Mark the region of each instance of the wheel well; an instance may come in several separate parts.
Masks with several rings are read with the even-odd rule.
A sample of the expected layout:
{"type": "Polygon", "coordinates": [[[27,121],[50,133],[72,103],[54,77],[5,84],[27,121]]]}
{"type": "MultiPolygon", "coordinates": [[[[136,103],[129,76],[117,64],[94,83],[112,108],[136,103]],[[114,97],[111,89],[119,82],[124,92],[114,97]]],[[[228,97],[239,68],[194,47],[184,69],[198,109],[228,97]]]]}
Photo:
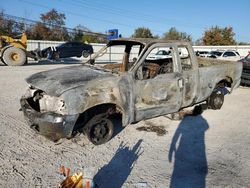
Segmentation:
{"type": "Polygon", "coordinates": [[[93,117],[101,113],[107,113],[108,116],[113,116],[121,118],[122,121],[122,110],[118,105],[111,103],[104,103],[106,104],[102,104],[94,106],[90,108],[83,112],[84,113],[79,114],[79,116],[74,126],[73,133],[74,134],[77,132],[81,132],[81,128],[93,117]]]}
{"type": "Polygon", "coordinates": [[[219,88],[220,87],[230,87],[230,89],[233,81],[232,78],[228,77],[224,78],[226,79],[221,80],[216,84],[215,89],[219,88]]]}

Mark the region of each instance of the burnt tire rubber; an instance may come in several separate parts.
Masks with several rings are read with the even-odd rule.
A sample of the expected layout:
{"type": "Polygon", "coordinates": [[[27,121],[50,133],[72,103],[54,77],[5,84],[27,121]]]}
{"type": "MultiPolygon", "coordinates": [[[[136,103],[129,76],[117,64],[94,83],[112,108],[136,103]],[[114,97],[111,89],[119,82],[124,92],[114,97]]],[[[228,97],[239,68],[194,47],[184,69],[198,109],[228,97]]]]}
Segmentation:
{"type": "Polygon", "coordinates": [[[82,52],[82,56],[85,58],[87,58],[90,54],[87,50],[83,50],[82,52]]]}
{"type": "Polygon", "coordinates": [[[208,106],[212,109],[217,110],[221,108],[224,102],[224,95],[221,93],[212,93],[208,100],[208,106]]]}
{"type": "Polygon", "coordinates": [[[95,116],[91,119],[90,119],[84,128],[84,131],[88,138],[90,142],[91,142],[95,145],[98,145],[103,144],[107,142],[113,137],[114,129],[114,125],[110,118],[106,117],[108,115],[104,114],[100,114],[95,116]]]}
{"type": "Polygon", "coordinates": [[[8,48],[3,52],[2,57],[3,60],[5,64],[7,64],[9,66],[20,66],[24,65],[27,59],[27,56],[24,50],[14,47],[10,47],[8,48]]]}

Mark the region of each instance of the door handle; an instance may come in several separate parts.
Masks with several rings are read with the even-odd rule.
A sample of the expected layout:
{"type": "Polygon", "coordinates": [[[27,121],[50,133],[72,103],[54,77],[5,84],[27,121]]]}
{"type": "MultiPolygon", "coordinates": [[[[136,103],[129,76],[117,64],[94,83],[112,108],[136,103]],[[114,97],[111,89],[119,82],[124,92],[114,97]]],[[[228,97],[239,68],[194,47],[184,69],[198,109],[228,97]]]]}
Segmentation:
{"type": "Polygon", "coordinates": [[[188,80],[190,79],[186,78],[184,79],[185,83],[188,83],[190,81],[188,80]]]}
{"type": "Polygon", "coordinates": [[[178,79],[178,84],[179,88],[183,88],[184,86],[183,79],[181,78],[182,79],[178,79]]]}

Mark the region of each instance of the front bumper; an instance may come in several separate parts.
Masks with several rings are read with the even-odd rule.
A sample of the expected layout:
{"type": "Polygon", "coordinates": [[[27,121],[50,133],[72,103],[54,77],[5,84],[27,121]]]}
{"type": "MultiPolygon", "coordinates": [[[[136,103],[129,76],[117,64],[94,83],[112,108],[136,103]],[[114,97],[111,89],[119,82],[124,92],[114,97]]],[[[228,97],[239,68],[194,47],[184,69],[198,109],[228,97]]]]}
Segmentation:
{"type": "Polygon", "coordinates": [[[20,101],[22,110],[24,114],[24,116],[29,126],[33,129],[38,133],[42,135],[51,140],[56,141],[60,139],[61,138],[69,138],[72,136],[72,132],[76,121],[78,117],[78,115],[61,115],[56,113],[50,112],[42,113],[37,111],[32,108],[25,97],[22,97],[20,101]]]}

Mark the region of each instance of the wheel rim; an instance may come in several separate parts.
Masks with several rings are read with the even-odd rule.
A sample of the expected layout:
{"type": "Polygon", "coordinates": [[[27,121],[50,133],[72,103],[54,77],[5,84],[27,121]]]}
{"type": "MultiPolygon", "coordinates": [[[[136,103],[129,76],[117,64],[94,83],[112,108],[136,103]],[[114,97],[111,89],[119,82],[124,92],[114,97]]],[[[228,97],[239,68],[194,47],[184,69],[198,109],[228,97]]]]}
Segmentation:
{"type": "Polygon", "coordinates": [[[87,58],[89,55],[90,54],[86,51],[83,51],[82,53],[83,57],[87,58]]]}
{"type": "Polygon", "coordinates": [[[20,58],[20,54],[14,52],[10,54],[10,58],[14,61],[18,61],[20,58]]]}
{"type": "Polygon", "coordinates": [[[220,107],[223,103],[223,101],[218,97],[217,96],[214,100],[214,103],[216,107],[220,107]]]}
{"type": "Polygon", "coordinates": [[[110,138],[112,135],[112,123],[107,119],[102,119],[98,122],[97,122],[91,127],[90,132],[90,137],[91,141],[95,144],[100,144],[105,142],[110,139],[110,138]]]}

